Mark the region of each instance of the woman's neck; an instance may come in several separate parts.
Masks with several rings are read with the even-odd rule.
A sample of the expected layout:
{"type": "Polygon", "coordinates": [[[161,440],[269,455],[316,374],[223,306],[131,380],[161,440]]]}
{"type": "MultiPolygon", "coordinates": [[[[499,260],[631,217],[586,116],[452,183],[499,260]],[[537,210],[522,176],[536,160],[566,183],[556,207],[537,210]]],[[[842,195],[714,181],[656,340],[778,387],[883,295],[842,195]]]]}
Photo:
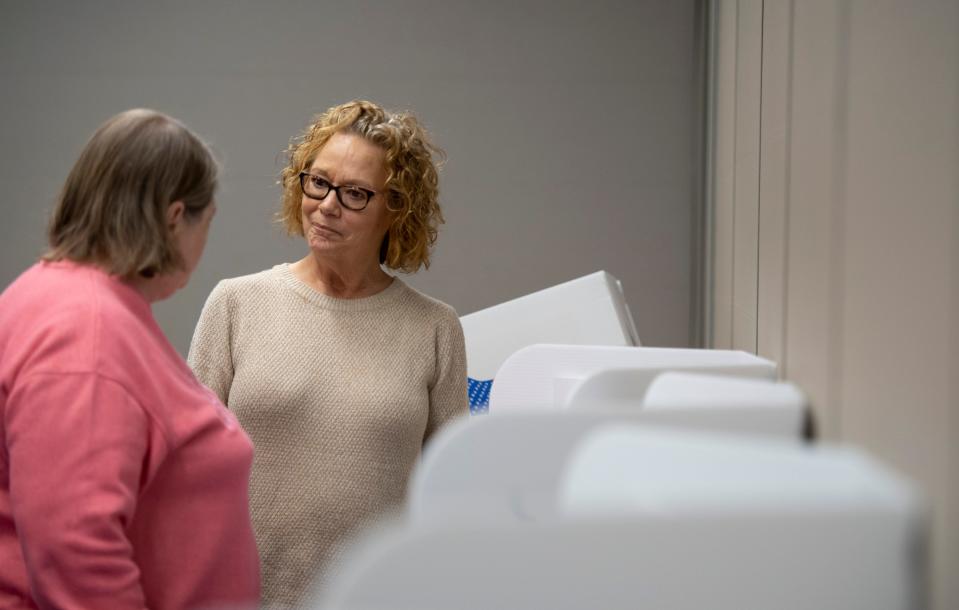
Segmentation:
{"type": "Polygon", "coordinates": [[[291,265],[291,270],[296,278],[321,293],[335,298],[352,299],[373,296],[389,286],[393,278],[382,270],[378,263],[368,267],[349,267],[337,265],[330,261],[320,260],[312,253],[291,265]]]}
{"type": "Polygon", "coordinates": [[[151,304],[168,298],[186,284],[186,277],[182,278],[177,274],[163,274],[149,277],[138,275],[134,275],[124,279],[125,283],[132,287],[144,297],[151,304]]]}

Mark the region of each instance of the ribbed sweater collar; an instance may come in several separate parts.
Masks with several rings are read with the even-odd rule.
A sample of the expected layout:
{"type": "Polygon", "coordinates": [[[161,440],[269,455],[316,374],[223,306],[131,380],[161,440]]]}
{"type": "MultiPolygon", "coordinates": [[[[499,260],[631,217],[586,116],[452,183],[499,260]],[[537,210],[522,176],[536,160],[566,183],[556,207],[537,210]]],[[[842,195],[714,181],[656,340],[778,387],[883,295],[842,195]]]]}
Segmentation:
{"type": "Polygon", "coordinates": [[[293,273],[288,262],[273,266],[272,272],[289,288],[312,304],[325,309],[339,311],[367,311],[381,308],[398,301],[406,291],[406,284],[395,276],[387,287],[374,295],[367,297],[352,299],[338,298],[323,294],[300,280],[293,273]]]}

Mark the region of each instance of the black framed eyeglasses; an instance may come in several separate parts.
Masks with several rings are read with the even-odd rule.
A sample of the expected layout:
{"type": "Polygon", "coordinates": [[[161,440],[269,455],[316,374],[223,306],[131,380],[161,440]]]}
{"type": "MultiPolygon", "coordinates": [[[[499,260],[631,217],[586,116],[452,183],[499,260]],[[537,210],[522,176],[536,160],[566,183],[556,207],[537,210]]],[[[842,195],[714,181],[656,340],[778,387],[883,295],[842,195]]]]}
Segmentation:
{"type": "Polygon", "coordinates": [[[368,204],[371,198],[376,195],[375,191],[352,185],[343,185],[335,186],[323,177],[317,176],[305,171],[299,174],[301,189],[306,196],[312,199],[322,200],[326,198],[331,190],[335,191],[337,199],[342,206],[353,211],[363,210],[368,204]]]}

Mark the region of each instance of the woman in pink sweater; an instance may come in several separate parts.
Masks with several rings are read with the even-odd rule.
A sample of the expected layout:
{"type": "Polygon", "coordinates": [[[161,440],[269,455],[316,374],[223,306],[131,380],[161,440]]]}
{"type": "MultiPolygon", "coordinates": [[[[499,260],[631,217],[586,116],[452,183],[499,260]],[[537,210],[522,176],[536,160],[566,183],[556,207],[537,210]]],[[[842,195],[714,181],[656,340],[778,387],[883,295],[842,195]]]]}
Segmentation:
{"type": "Polygon", "coordinates": [[[153,318],[151,303],[168,297],[186,284],[202,253],[215,207],[216,165],[206,145],[178,121],[154,111],[132,110],[111,118],[92,136],[69,175],[49,227],[50,251],[0,294],[0,608],[124,609],[241,608],[257,605],[259,594],[258,561],[249,518],[247,493],[252,451],[250,440],[214,394],[198,382],[153,318]]]}

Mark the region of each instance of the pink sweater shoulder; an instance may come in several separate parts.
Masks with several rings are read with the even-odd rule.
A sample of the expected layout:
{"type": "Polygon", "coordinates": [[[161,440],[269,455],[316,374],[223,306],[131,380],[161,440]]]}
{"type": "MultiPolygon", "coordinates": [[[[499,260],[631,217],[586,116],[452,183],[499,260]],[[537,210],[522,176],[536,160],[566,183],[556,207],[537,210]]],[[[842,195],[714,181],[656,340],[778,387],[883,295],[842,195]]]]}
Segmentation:
{"type": "Polygon", "coordinates": [[[5,450],[0,454],[0,583],[0,607],[113,608],[177,608],[256,605],[259,593],[258,561],[247,509],[247,488],[253,450],[248,438],[214,395],[196,380],[156,323],[149,304],[133,288],[95,268],[63,262],[35,264],[0,295],[0,426],[5,450]]]}

